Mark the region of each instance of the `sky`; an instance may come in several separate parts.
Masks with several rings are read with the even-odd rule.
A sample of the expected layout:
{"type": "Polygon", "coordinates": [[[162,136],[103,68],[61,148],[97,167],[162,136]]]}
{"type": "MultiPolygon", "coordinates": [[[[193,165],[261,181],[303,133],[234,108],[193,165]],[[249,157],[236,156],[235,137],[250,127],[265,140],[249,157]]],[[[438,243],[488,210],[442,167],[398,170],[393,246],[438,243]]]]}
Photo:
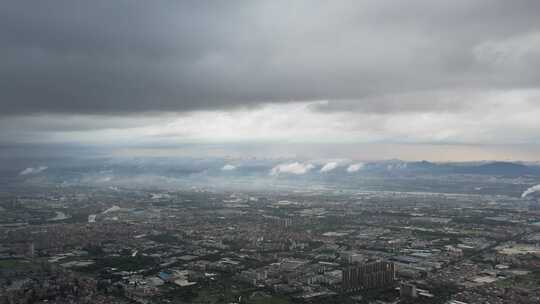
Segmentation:
{"type": "Polygon", "coordinates": [[[0,146],[35,145],[85,145],[114,147],[114,153],[127,155],[181,153],[197,155],[224,155],[281,157],[290,155],[316,157],[364,159],[390,158],[450,161],[489,159],[514,160],[540,160],[540,4],[537,0],[371,1],[139,1],[135,0],[51,1],[7,0],[0,4],[0,146]]]}

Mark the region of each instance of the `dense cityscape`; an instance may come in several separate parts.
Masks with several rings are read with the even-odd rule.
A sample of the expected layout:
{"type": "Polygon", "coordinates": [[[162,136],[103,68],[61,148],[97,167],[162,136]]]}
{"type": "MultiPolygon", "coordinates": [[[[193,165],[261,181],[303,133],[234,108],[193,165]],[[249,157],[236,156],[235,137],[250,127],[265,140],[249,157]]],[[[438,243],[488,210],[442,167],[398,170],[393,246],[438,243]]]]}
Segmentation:
{"type": "MultiPolygon", "coordinates": [[[[138,189],[89,186],[40,186],[23,183],[2,194],[0,220],[0,303],[31,303],[51,301],[55,303],[449,303],[539,303],[540,295],[540,203],[534,187],[521,196],[480,194],[397,191],[365,191],[334,187],[316,189],[300,188],[287,190],[229,191],[193,187],[183,190],[138,189]]],[[[523,183],[523,177],[473,176],[485,186],[502,181],[515,184],[523,183]]],[[[445,178],[466,179],[466,175],[445,178]]]]}

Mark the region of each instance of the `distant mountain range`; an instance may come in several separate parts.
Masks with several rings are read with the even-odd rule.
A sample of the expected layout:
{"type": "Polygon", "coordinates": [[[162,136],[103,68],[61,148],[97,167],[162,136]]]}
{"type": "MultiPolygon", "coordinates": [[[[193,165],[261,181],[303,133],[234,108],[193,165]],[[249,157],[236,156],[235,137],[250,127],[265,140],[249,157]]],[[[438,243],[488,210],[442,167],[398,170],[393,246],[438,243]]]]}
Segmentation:
{"type": "Polygon", "coordinates": [[[463,173],[475,174],[498,175],[515,176],[540,174],[539,168],[525,165],[517,163],[507,162],[493,162],[491,163],[484,164],[477,166],[469,166],[464,168],[460,168],[463,173]]]}
{"type": "Polygon", "coordinates": [[[364,163],[352,162],[334,163],[331,170],[320,170],[329,163],[318,161],[287,159],[244,159],[230,160],[218,158],[156,158],[110,159],[105,158],[85,161],[64,159],[60,162],[51,161],[31,164],[26,167],[21,166],[8,171],[3,171],[1,175],[17,176],[22,179],[40,174],[52,176],[88,175],[92,174],[98,176],[156,175],[169,177],[210,176],[222,177],[229,176],[265,176],[272,175],[276,167],[282,167],[278,175],[282,177],[298,178],[311,176],[315,177],[319,176],[329,179],[333,177],[351,177],[355,175],[366,175],[373,174],[390,176],[394,175],[455,174],[509,176],[540,176],[540,166],[535,164],[527,164],[516,162],[504,162],[500,161],[488,162],[436,163],[427,161],[409,162],[398,160],[373,161],[364,163]],[[40,172],[31,169],[40,166],[47,169],[40,172]],[[350,165],[359,166],[354,170],[349,169],[350,165]],[[26,171],[34,174],[21,174],[26,171]],[[222,169],[228,166],[228,170],[222,169]]]}
{"type": "Polygon", "coordinates": [[[535,163],[505,162],[498,161],[488,162],[435,163],[427,161],[410,162],[398,160],[371,161],[367,162],[310,160],[302,159],[229,159],[225,158],[147,157],[145,158],[100,158],[84,159],[68,158],[16,163],[0,166],[0,186],[24,184],[73,185],[88,185],[124,187],[143,187],[173,189],[180,187],[220,187],[224,189],[269,189],[276,187],[307,189],[321,185],[332,185],[339,188],[393,191],[413,191],[506,194],[518,197],[528,188],[540,182],[540,165],[535,163]],[[502,179],[491,182],[491,176],[504,177],[531,177],[527,184],[515,183],[502,179]]]}
{"type": "Polygon", "coordinates": [[[434,163],[426,161],[422,161],[420,162],[411,162],[407,163],[406,169],[412,171],[438,173],[476,174],[487,175],[512,176],[540,175],[540,166],[527,165],[513,162],[503,162],[499,161],[486,163],[434,163]]]}

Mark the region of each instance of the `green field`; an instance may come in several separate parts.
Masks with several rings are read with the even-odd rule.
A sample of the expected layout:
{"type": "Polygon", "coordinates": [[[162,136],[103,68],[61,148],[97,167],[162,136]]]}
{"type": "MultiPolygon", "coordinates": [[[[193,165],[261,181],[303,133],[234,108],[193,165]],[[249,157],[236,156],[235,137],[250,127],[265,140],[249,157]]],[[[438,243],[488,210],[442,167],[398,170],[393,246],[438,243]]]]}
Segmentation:
{"type": "Polygon", "coordinates": [[[15,267],[20,263],[16,260],[0,260],[0,268],[13,268],[15,267]]]}
{"type": "Polygon", "coordinates": [[[0,260],[0,269],[14,269],[29,268],[31,267],[31,263],[25,260],[21,259],[7,259],[5,260],[0,260]]]}
{"type": "Polygon", "coordinates": [[[511,278],[499,281],[495,283],[498,287],[503,288],[516,287],[525,288],[529,288],[534,289],[540,287],[540,270],[536,270],[526,275],[518,276],[511,278]]]}

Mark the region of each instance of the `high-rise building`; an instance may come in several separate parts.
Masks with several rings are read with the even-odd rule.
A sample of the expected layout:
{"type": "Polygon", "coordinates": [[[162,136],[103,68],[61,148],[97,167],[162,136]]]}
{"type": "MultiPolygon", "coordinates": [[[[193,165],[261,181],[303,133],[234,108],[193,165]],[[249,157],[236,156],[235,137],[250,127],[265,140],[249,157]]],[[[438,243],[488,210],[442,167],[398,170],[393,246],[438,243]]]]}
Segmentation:
{"type": "Polygon", "coordinates": [[[369,263],[356,266],[348,267],[343,270],[343,290],[348,291],[354,291],[377,288],[387,287],[393,285],[395,282],[395,266],[393,262],[379,261],[377,262],[369,263]]]}
{"type": "Polygon", "coordinates": [[[265,218],[278,228],[285,228],[290,227],[293,223],[293,222],[292,218],[288,217],[267,216],[265,216],[265,217],[265,218]]]}
{"type": "Polygon", "coordinates": [[[28,249],[27,253],[28,257],[33,258],[35,255],[35,245],[33,241],[28,244],[28,249]]]}
{"type": "Polygon", "coordinates": [[[350,251],[346,251],[341,254],[342,261],[349,264],[359,263],[363,262],[367,260],[367,257],[364,255],[356,252],[350,251]]]}
{"type": "Polygon", "coordinates": [[[400,297],[403,298],[407,299],[408,298],[417,298],[418,295],[417,292],[416,286],[412,284],[402,283],[400,285],[400,297]]]}

